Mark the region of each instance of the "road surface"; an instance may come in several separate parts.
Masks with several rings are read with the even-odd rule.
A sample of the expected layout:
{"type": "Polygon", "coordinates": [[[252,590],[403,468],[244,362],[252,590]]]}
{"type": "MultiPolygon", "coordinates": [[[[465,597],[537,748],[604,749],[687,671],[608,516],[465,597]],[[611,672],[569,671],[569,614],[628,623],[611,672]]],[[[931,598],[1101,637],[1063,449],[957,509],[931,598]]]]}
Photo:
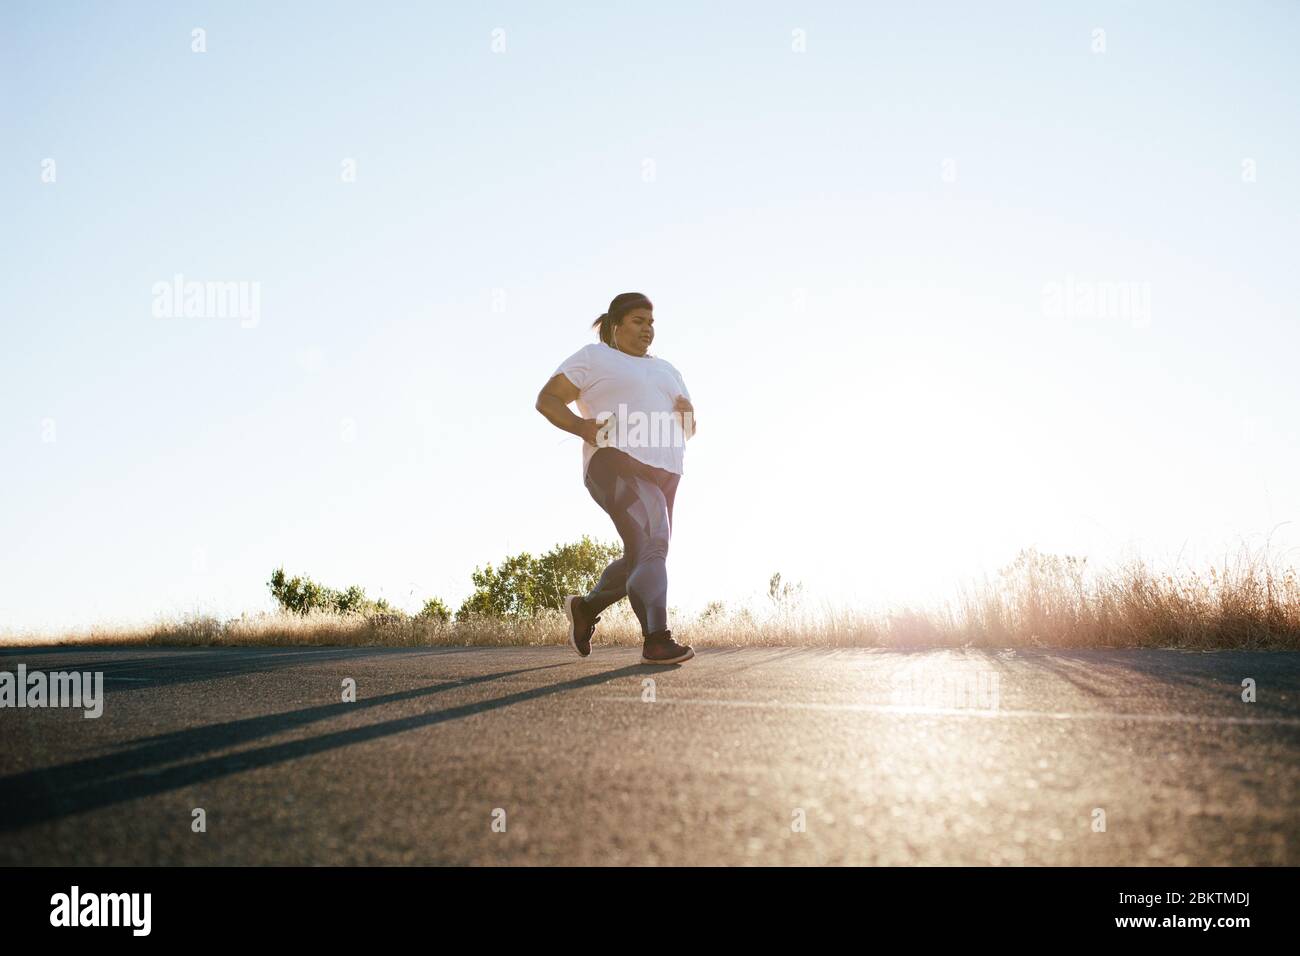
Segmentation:
{"type": "Polygon", "coordinates": [[[640,666],[638,649],[597,646],[585,661],[567,647],[394,649],[388,648],[0,649],[0,670],[103,672],[105,705],[99,719],[68,708],[0,709],[0,864],[411,864],[1300,865],[1300,653],[703,648],[681,668],[640,666]],[[1243,681],[1254,681],[1256,701],[1243,702],[1243,681]],[[355,681],[355,702],[343,700],[347,681],[355,681]]]}

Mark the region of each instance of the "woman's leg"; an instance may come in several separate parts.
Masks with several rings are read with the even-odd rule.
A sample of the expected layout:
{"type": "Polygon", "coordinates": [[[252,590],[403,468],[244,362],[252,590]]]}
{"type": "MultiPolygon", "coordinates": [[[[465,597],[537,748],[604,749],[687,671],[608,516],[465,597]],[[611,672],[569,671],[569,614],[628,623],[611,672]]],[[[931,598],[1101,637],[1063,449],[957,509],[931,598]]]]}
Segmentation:
{"type": "Polygon", "coordinates": [[[625,554],[616,559],[608,565],[598,582],[591,592],[584,597],[583,602],[589,612],[594,615],[599,613],[627,595],[627,582],[629,563],[625,554]]]}
{"type": "MultiPolygon", "coordinates": [[[[612,449],[604,453],[598,451],[590,462],[586,478],[587,487],[595,500],[611,517],[624,545],[624,556],[609,566],[593,593],[588,606],[593,609],[614,603],[616,592],[625,591],[646,637],[667,630],[667,593],[666,560],[671,534],[670,498],[659,484],[638,474],[636,466],[622,453],[612,449]],[[599,602],[612,597],[603,605],[599,602]]],[[[670,495],[675,490],[676,481],[668,482],[670,495]]]]}
{"type": "MultiPolygon", "coordinates": [[[[584,605],[589,612],[594,615],[627,596],[627,581],[631,565],[626,553],[610,563],[591,592],[584,596],[584,605]]],[[[667,507],[669,529],[671,533],[672,514],[676,490],[680,475],[674,475],[669,479],[664,480],[660,487],[664,491],[667,507]]]]}

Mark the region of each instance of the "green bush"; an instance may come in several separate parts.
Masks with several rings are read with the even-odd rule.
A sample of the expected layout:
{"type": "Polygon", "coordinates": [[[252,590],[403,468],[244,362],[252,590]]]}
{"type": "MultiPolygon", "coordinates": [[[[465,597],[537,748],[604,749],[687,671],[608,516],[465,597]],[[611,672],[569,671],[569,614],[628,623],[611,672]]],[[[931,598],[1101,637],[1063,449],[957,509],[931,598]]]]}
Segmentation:
{"type": "MultiPolygon", "coordinates": [[[[537,558],[524,552],[472,573],[475,590],[454,614],[457,622],[476,616],[495,618],[529,618],[544,609],[559,610],[565,594],[590,592],[607,565],[622,554],[622,544],[597,542],[585,536],[575,543],[559,545],[537,558]]],[[[272,573],[268,586],[281,609],[304,615],[316,610],[361,615],[383,622],[408,621],[407,615],[383,599],[371,600],[358,585],[339,592],[303,576],[288,577],[281,566],[272,573]]],[[[453,618],[449,608],[437,597],[427,600],[416,616],[418,620],[446,623],[453,618]]]]}
{"type": "Polygon", "coordinates": [[[565,594],[590,592],[607,565],[622,554],[622,545],[597,542],[584,535],[580,541],[556,547],[537,558],[526,552],[507,557],[495,568],[490,564],[473,572],[474,593],[462,603],[455,616],[458,622],[474,616],[497,618],[527,618],[544,609],[559,610],[565,594]]]}
{"type": "Polygon", "coordinates": [[[426,601],[422,609],[417,613],[416,618],[420,620],[447,623],[451,617],[451,613],[443,601],[435,597],[426,601]]]}
{"type": "Polygon", "coordinates": [[[367,597],[363,589],[354,585],[343,591],[328,588],[308,578],[297,576],[289,579],[281,566],[274,571],[268,584],[274,598],[283,610],[304,615],[314,611],[330,611],[349,614],[401,616],[401,612],[391,607],[385,599],[372,600],[367,597]]]}

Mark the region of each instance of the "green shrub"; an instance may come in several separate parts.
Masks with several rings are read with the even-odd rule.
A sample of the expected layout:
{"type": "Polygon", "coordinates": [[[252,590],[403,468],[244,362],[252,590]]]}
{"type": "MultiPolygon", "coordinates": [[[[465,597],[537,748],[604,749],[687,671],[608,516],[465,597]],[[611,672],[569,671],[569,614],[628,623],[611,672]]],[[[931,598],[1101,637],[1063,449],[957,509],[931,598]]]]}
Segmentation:
{"type": "Polygon", "coordinates": [[[281,566],[275,570],[267,583],[273,596],[281,608],[290,612],[305,615],[313,611],[329,611],[370,616],[380,614],[388,616],[404,616],[401,612],[391,607],[385,599],[372,600],[367,597],[363,589],[354,585],[343,591],[331,589],[305,577],[295,576],[289,579],[281,566]]]}
{"type": "Polygon", "coordinates": [[[544,609],[559,610],[565,594],[586,593],[592,589],[607,565],[622,554],[622,544],[609,544],[593,541],[587,535],[577,542],[558,546],[537,558],[526,552],[507,557],[496,567],[490,564],[481,570],[476,567],[471,577],[475,590],[456,612],[455,619],[460,622],[476,616],[495,618],[528,618],[544,609]]]}
{"type": "Polygon", "coordinates": [[[451,612],[440,598],[435,597],[426,601],[422,609],[417,613],[416,618],[425,621],[435,621],[446,624],[451,618],[451,612]]]}

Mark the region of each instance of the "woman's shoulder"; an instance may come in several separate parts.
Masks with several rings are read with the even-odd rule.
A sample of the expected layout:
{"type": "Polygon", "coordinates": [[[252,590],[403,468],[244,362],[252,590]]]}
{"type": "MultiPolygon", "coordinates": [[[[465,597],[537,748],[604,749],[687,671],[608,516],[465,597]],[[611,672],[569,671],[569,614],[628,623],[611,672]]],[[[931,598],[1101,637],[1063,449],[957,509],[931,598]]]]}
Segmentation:
{"type": "Polygon", "coordinates": [[[578,347],[575,351],[570,354],[570,360],[579,360],[587,362],[597,359],[602,358],[603,354],[600,350],[606,348],[602,343],[589,343],[578,347]]]}

